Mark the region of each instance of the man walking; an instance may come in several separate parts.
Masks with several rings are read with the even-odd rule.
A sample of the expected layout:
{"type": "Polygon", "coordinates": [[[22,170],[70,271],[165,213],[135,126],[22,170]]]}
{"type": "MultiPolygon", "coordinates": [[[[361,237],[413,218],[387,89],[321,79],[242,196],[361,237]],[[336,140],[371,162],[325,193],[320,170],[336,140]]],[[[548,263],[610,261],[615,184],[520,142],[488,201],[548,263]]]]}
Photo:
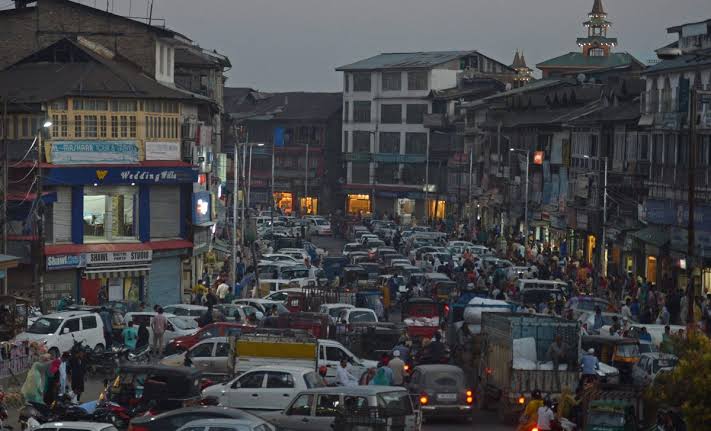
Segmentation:
{"type": "Polygon", "coordinates": [[[388,366],[392,371],[392,384],[395,386],[401,386],[403,383],[403,375],[405,363],[400,357],[400,351],[395,349],[392,353],[393,358],[389,361],[388,366]]]}
{"type": "Polygon", "coordinates": [[[153,332],[153,338],[152,353],[157,355],[162,356],[163,350],[163,346],[164,334],[167,327],[167,318],[164,316],[162,307],[158,307],[157,313],[154,317],[151,322],[151,328],[153,332]]]}

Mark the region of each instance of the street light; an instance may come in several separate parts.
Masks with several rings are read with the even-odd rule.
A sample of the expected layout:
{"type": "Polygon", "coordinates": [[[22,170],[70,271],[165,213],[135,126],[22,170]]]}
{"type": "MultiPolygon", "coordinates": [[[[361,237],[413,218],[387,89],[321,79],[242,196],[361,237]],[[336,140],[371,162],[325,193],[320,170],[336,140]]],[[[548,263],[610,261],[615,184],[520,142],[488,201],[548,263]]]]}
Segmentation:
{"type": "Polygon", "coordinates": [[[42,309],[42,299],[44,292],[43,267],[44,254],[42,250],[44,249],[44,234],[43,230],[44,222],[44,211],[40,210],[43,189],[42,154],[42,142],[43,128],[48,129],[52,126],[52,122],[48,119],[43,122],[42,127],[37,129],[37,145],[36,149],[37,165],[37,171],[36,182],[37,192],[35,198],[35,202],[34,211],[36,211],[36,217],[32,217],[36,224],[37,230],[37,247],[40,251],[41,262],[34,265],[34,271],[33,278],[34,284],[36,305],[42,309]]]}
{"type": "Polygon", "coordinates": [[[530,150],[525,150],[517,149],[512,147],[508,150],[511,152],[520,152],[526,154],[526,163],[525,176],[526,176],[525,183],[525,198],[524,202],[525,204],[524,227],[525,242],[527,245],[528,239],[529,230],[528,221],[528,205],[529,183],[529,172],[530,154],[530,150]]]}
{"type": "MultiPolygon", "coordinates": [[[[607,259],[605,254],[606,248],[606,231],[607,209],[607,200],[608,170],[608,157],[601,157],[604,161],[604,175],[603,198],[603,217],[602,226],[601,245],[599,249],[599,262],[602,275],[606,275],[607,265],[607,259]]],[[[584,159],[591,159],[590,155],[584,155],[584,159]]]]}

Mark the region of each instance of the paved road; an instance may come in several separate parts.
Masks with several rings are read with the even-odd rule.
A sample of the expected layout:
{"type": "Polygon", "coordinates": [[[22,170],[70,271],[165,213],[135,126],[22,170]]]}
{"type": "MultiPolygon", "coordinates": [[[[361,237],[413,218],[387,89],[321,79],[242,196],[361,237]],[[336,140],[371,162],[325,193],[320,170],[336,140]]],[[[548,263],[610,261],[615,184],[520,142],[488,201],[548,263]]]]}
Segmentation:
{"type": "Polygon", "coordinates": [[[431,420],[426,422],[421,429],[424,431],[470,431],[475,429],[478,431],[513,431],[515,427],[507,425],[503,425],[499,423],[495,412],[483,412],[477,411],[474,415],[474,420],[470,423],[465,423],[452,421],[438,420],[431,420]]]}

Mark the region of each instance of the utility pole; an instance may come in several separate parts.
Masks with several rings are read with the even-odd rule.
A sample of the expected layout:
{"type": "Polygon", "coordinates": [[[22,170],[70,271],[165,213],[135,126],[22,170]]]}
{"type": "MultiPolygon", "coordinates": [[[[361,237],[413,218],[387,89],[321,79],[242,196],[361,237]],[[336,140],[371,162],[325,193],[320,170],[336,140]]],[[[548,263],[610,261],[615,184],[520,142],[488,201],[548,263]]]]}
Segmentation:
{"type": "Polygon", "coordinates": [[[429,194],[429,174],[430,140],[430,136],[428,133],[427,137],[426,148],[426,155],[425,178],[425,213],[426,219],[428,226],[430,223],[430,217],[429,194]]]}
{"type": "Polygon", "coordinates": [[[606,233],[607,211],[607,203],[608,171],[608,158],[607,155],[604,159],[604,165],[603,208],[602,230],[601,241],[600,254],[601,258],[600,258],[602,274],[603,276],[607,276],[607,267],[606,244],[606,233]]]}
{"type": "Polygon", "coordinates": [[[37,164],[36,187],[36,193],[32,217],[35,224],[35,231],[36,239],[34,239],[35,251],[33,255],[34,265],[34,270],[33,274],[35,302],[38,307],[43,310],[42,302],[44,286],[43,278],[44,268],[44,209],[42,199],[43,186],[42,153],[42,134],[44,129],[51,126],[51,123],[45,122],[45,126],[37,130],[36,151],[37,164]]]}
{"type": "MultiPolygon", "coordinates": [[[[306,145],[305,166],[304,188],[304,204],[307,205],[306,203],[308,198],[308,173],[309,167],[308,169],[309,161],[309,141],[307,138],[306,145]]],[[[302,211],[302,215],[304,215],[303,213],[303,209],[301,209],[302,211]]]]}
{"type": "MultiPolygon", "coordinates": [[[[0,191],[2,194],[2,210],[0,213],[0,219],[2,224],[1,228],[2,240],[2,254],[7,254],[7,194],[9,190],[8,175],[8,160],[7,131],[7,127],[9,123],[7,119],[7,108],[8,98],[7,95],[3,98],[3,112],[2,119],[0,124],[2,128],[2,175],[0,176],[1,186],[0,191]]],[[[2,291],[4,295],[8,294],[7,274],[2,280],[2,291]]]]}
{"type": "Polygon", "coordinates": [[[473,163],[473,150],[474,144],[472,143],[469,149],[469,164],[468,187],[468,207],[469,211],[468,218],[468,228],[469,232],[472,232],[472,217],[473,213],[472,202],[472,185],[473,163]]]}
{"type": "Polygon", "coordinates": [[[696,134],[697,110],[697,91],[693,87],[690,91],[689,128],[689,155],[688,178],[688,231],[687,268],[689,279],[687,290],[688,309],[687,324],[693,323],[694,317],[694,294],[695,286],[693,272],[695,261],[695,219],[694,215],[695,209],[695,198],[696,154],[697,149],[696,134]]]}
{"type": "Polygon", "coordinates": [[[235,139],[233,153],[233,184],[232,219],[232,230],[231,257],[232,255],[230,270],[230,278],[233,288],[236,282],[236,266],[237,244],[237,224],[238,206],[237,208],[239,166],[239,137],[236,126],[234,129],[234,135],[235,139]]]}

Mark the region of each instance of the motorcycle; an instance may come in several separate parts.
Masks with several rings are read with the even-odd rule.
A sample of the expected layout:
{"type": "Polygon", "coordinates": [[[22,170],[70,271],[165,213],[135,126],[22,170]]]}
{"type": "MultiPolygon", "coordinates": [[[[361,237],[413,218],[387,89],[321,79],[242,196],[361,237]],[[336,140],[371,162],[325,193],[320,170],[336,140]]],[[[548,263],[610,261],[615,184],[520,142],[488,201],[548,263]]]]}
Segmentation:
{"type": "Polygon", "coordinates": [[[128,349],[122,346],[115,346],[108,350],[100,352],[88,351],[86,357],[88,368],[90,374],[112,375],[119,366],[122,360],[128,359],[128,349]]]}
{"type": "Polygon", "coordinates": [[[4,403],[3,403],[5,395],[3,391],[0,390],[0,431],[7,431],[12,430],[11,426],[5,424],[8,418],[8,414],[7,409],[4,403]]]}
{"type": "Polygon", "coordinates": [[[30,428],[31,421],[35,421],[40,424],[56,421],[91,421],[91,415],[84,409],[70,400],[68,395],[64,395],[49,406],[42,403],[29,402],[19,411],[19,420],[21,431],[30,428]]]}
{"type": "Polygon", "coordinates": [[[141,364],[142,363],[146,363],[150,362],[150,353],[151,349],[149,344],[142,347],[136,348],[132,353],[131,351],[127,352],[127,356],[128,362],[141,364]]]}

